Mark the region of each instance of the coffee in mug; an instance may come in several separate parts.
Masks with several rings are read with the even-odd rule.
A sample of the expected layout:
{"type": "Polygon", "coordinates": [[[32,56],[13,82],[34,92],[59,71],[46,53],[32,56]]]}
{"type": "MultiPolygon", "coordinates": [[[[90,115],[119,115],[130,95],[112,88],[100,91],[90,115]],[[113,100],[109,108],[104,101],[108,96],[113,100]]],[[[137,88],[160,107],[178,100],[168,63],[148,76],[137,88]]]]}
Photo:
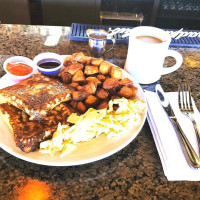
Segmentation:
{"type": "Polygon", "coordinates": [[[145,42],[154,43],[161,43],[164,42],[160,39],[156,37],[150,36],[137,36],[136,38],[145,42]]]}
{"type": "Polygon", "coordinates": [[[171,38],[169,34],[163,30],[155,27],[145,26],[141,26],[139,27],[133,28],[130,32],[129,38],[128,51],[125,66],[125,70],[133,76],[139,83],[144,84],[148,84],[156,82],[160,79],[161,75],[168,74],[175,71],[181,66],[183,59],[180,53],[176,51],[168,49],[171,41],[171,38]],[[174,66],[168,67],[163,67],[164,61],[167,56],[175,57],[176,63],[174,66]]]}

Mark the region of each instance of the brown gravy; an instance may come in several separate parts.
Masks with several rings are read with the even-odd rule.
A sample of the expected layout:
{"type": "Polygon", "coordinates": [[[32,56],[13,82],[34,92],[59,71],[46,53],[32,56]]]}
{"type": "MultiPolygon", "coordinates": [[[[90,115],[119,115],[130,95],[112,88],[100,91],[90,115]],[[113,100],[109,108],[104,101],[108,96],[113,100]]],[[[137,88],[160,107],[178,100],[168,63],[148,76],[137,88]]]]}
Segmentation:
{"type": "Polygon", "coordinates": [[[56,59],[50,58],[48,59],[43,59],[38,62],[37,65],[42,68],[48,69],[52,69],[57,67],[62,64],[61,63],[61,62],[56,59]]]}
{"type": "Polygon", "coordinates": [[[96,39],[106,39],[108,37],[104,34],[101,34],[94,33],[90,34],[90,37],[96,39]]]}
{"type": "Polygon", "coordinates": [[[160,39],[156,37],[150,36],[137,36],[136,38],[145,42],[152,43],[161,43],[164,42],[160,39]]]}

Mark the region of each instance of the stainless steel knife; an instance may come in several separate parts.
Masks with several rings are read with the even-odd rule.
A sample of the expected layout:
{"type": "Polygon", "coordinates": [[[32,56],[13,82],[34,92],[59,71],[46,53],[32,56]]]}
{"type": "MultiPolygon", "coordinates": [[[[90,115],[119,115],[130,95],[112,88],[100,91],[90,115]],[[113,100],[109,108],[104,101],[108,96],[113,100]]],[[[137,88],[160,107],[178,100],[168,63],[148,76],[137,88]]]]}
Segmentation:
{"type": "Polygon", "coordinates": [[[177,119],[167,98],[160,84],[157,84],[155,88],[156,89],[156,93],[159,98],[160,102],[166,113],[177,134],[178,138],[184,154],[189,165],[193,167],[194,168],[200,168],[200,160],[198,156],[194,150],[192,146],[184,133],[180,125],[177,120],[177,119]]]}

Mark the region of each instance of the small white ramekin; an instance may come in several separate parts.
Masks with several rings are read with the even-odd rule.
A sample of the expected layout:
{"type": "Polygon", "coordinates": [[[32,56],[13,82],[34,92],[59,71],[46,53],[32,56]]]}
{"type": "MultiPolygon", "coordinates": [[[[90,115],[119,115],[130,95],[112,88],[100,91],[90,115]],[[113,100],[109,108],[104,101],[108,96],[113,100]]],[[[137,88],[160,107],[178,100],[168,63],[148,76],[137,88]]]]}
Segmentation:
{"type": "Polygon", "coordinates": [[[30,59],[26,57],[22,56],[13,56],[15,57],[11,57],[6,60],[5,61],[3,65],[3,67],[5,71],[9,76],[12,79],[18,81],[23,80],[28,78],[36,72],[37,68],[34,62],[30,59]],[[20,62],[26,64],[31,67],[33,68],[32,72],[26,75],[20,76],[18,75],[14,75],[9,72],[6,68],[6,67],[8,63],[12,63],[13,62],[20,62]]]}

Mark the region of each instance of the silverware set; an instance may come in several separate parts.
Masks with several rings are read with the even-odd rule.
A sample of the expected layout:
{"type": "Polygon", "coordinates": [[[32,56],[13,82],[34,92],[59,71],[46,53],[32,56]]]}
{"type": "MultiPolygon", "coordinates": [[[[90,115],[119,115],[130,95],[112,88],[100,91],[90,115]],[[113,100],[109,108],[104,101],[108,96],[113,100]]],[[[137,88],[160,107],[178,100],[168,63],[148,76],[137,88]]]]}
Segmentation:
{"type": "MultiPolygon", "coordinates": [[[[196,153],[183,131],[179,123],[165,94],[160,84],[156,84],[156,92],[159,98],[160,102],[168,116],[176,132],[182,149],[186,159],[189,165],[194,168],[200,168],[200,159],[198,155],[196,153]]],[[[186,85],[183,86],[179,85],[178,88],[178,103],[180,111],[184,114],[190,118],[193,124],[194,128],[197,138],[199,148],[200,150],[200,135],[196,122],[194,118],[194,111],[192,101],[192,96],[190,87],[186,85]]]]}

